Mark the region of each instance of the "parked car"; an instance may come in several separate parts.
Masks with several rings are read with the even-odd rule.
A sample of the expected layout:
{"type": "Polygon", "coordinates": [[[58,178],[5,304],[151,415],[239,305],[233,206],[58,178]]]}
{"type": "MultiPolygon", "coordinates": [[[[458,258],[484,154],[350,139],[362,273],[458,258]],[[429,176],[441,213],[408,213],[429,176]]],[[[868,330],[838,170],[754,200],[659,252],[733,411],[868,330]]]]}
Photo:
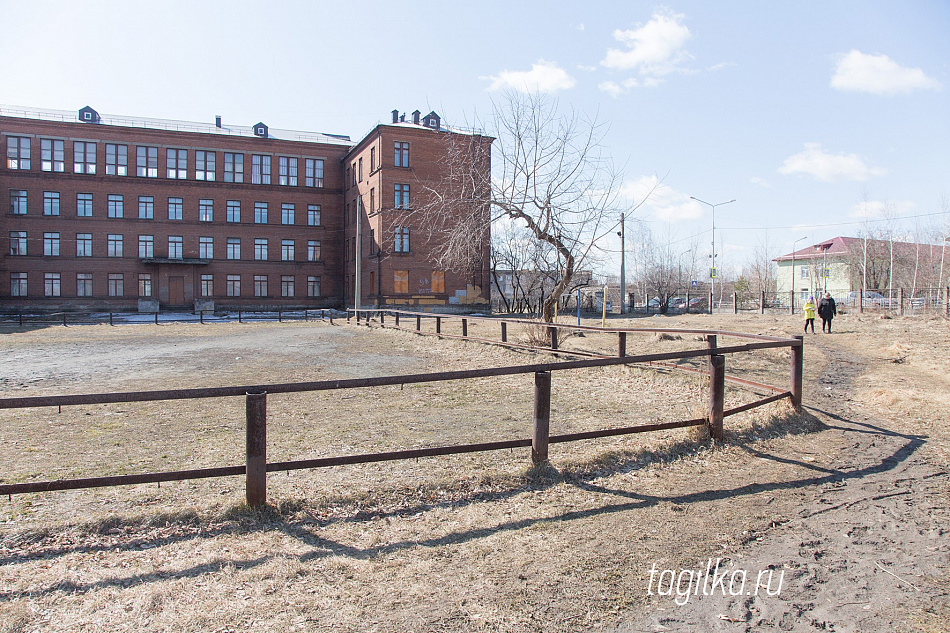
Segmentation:
{"type": "MultiPolygon", "coordinates": [[[[863,298],[863,305],[867,307],[891,308],[892,300],[877,292],[869,291],[864,291],[863,298]]],[[[852,307],[858,307],[861,302],[861,291],[850,291],[843,304],[852,307]]]]}
{"type": "Polygon", "coordinates": [[[674,309],[685,309],[686,305],[686,301],[685,297],[671,297],[667,302],[667,307],[674,309]]]}

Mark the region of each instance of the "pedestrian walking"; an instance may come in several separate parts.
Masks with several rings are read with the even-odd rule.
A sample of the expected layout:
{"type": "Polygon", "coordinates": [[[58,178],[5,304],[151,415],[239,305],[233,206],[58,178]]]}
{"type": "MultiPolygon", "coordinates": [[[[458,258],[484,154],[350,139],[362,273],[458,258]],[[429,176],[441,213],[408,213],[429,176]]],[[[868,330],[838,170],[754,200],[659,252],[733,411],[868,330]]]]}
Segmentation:
{"type": "Polygon", "coordinates": [[[814,323],[816,315],[816,307],[813,296],[809,296],[807,301],[803,307],[806,318],[804,332],[807,333],[810,324],[812,333],[815,333],[814,328],[814,323]]]}
{"type": "Polygon", "coordinates": [[[832,320],[836,315],[836,303],[829,293],[826,292],[824,296],[819,302],[817,312],[822,320],[822,329],[824,333],[827,326],[827,333],[831,333],[832,320]]]}

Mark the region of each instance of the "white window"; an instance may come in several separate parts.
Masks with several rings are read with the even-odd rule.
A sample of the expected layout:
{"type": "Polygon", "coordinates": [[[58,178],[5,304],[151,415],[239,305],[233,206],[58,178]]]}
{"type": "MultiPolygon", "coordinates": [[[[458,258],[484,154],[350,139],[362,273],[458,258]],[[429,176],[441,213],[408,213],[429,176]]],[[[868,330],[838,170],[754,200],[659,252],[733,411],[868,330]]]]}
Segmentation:
{"type": "Polygon", "coordinates": [[[225,153],[224,156],[225,161],[224,166],[224,182],[244,183],[244,155],[239,153],[225,153]]]}
{"type": "Polygon", "coordinates": [[[297,168],[298,162],[297,158],[280,156],[278,160],[279,171],[278,184],[282,186],[297,186],[297,168]]]}
{"type": "Polygon", "coordinates": [[[110,297],[119,297],[124,296],[124,274],[120,273],[108,274],[108,293],[110,297]]]}
{"type": "Polygon", "coordinates": [[[281,297],[294,297],[295,283],[294,276],[281,276],[281,297]]]}
{"type": "Polygon", "coordinates": [[[213,275],[209,274],[202,274],[200,278],[200,295],[203,297],[213,297],[213,275]]]}
{"type": "Polygon", "coordinates": [[[308,226],[320,226],[321,222],[321,207],[318,205],[308,205],[308,226]]]}
{"type": "Polygon", "coordinates": [[[93,194],[89,193],[77,193],[77,217],[92,217],[93,213],[93,194]]]}
{"type": "Polygon", "coordinates": [[[73,151],[74,173],[81,174],[96,174],[96,143],[90,142],[74,141],[73,146],[73,151]]]}
{"type": "Polygon", "coordinates": [[[252,169],[251,180],[252,184],[263,184],[267,185],[271,184],[271,156],[265,155],[252,155],[252,169]]]}
{"type": "Polygon", "coordinates": [[[216,159],[216,154],[212,151],[197,150],[195,153],[196,169],[196,180],[215,181],[216,159]]]}
{"type": "Polygon", "coordinates": [[[65,153],[63,140],[41,139],[41,167],[42,171],[53,172],[65,172],[65,163],[64,159],[65,153]]]}
{"type": "Polygon", "coordinates": [[[169,179],[187,179],[187,150],[179,149],[167,149],[166,166],[167,167],[166,174],[169,179]]]}
{"type": "Polygon", "coordinates": [[[241,279],[240,275],[227,275],[226,284],[227,282],[227,297],[241,297],[241,279]]]}
{"type": "Polygon", "coordinates": [[[305,160],[305,185],[308,187],[323,187],[324,183],[324,161],[321,159],[311,159],[309,158],[305,160]]]}
{"type": "Polygon", "coordinates": [[[11,210],[11,214],[16,215],[27,215],[27,199],[28,195],[26,190],[10,190],[11,210]]]}
{"type": "Polygon", "coordinates": [[[294,240],[290,239],[286,239],[281,241],[281,257],[282,261],[294,261],[295,257],[295,244],[294,240]]]}
{"type": "Polygon", "coordinates": [[[138,249],[140,258],[154,258],[154,237],[151,235],[139,235],[138,240],[138,249]]]}
{"type": "Polygon", "coordinates": [[[268,279],[266,275],[254,275],[254,293],[256,297],[266,297],[268,294],[268,279]]]}
{"type": "Polygon", "coordinates": [[[27,255],[27,231],[10,231],[10,255],[16,256],[27,255]]]}
{"type": "Polygon", "coordinates": [[[281,208],[281,223],[285,225],[291,225],[295,224],[295,205],[292,203],[282,203],[281,208]]]}
{"type": "Polygon", "coordinates": [[[154,219],[154,196],[139,196],[138,200],[139,210],[139,219],[154,219]]]}
{"type": "Polygon", "coordinates": [[[45,291],[45,297],[57,297],[61,296],[61,273],[44,273],[45,291]]]}
{"type": "Polygon", "coordinates": [[[91,257],[93,254],[92,250],[93,246],[92,239],[92,234],[88,233],[80,233],[76,235],[76,257],[91,257]]]}
{"type": "Polygon", "coordinates": [[[321,288],[320,286],[321,282],[320,277],[316,276],[308,276],[308,297],[319,297],[321,293],[321,288]]]}
{"type": "Polygon", "coordinates": [[[183,214],[183,198],[171,197],[168,200],[168,220],[182,220],[183,214]]]}
{"type": "Polygon", "coordinates": [[[28,137],[19,137],[11,136],[7,138],[7,164],[9,169],[16,170],[29,170],[31,167],[30,152],[31,154],[31,139],[28,137]]]}
{"type": "Polygon", "coordinates": [[[93,275],[90,273],[78,273],[76,276],[77,296],[82,297],[92,297],[92,279],[93,275]]]}
{"type": "Polygon", "coordinates": [[[213,199],[199,199],[199,221],[208,222],[213,221],[213,199]]]}
{"type": "Polygon", "coordinates": [[[213,237],[199,237],[199,257],[203,259],[213,259],[213,237]]]}
{"type": "Polygon", "coordinates": [[[241,260],[241,245],[240,238],[229,237],[227,240],[227,260],[241,260]]]}
{"type": "Polygon", "coordinates": [[[28,278],[26,272],[18,273],[11,273],[11,296],[18,297],[24,297],[28,296],[28,278]]]}
{"type": "Polygon", "coordinates": [[[266,224],[268,220],[268,202],[255,202],[255,209],[254,222],[260,224],[266,224]]]}
{"type": "Polygon", "coordinates": [[[107,214],[109,218],[124,218],[124,199],[123,195],[113,194],[108,194],[108,210],[107,214]]]}
{"type": "Polygon", "coordinates": [[[268,240],[265,238],[256,238],[255,241],[255,260],[268,260],[268,240]]]}
{"type": "Polygon", "coordinates": [[[152,277],[150,273],[142,273],[138,275],[139,295],[141,297],[152,297],[152,277]]]}
{"type": "Polygon", "coordinates": [[[128,148],[126,145],[106,144],[106,175],[126,176],[128,173],[128,148]]]}
{"type": "Polygon", "coordinates": [[[60,236],[59,232],[44,232],[44,256],[59,256],[60,252],[60,236]]]}
{"type": "Polygon", "coordinates": [[[395,243],[394,252],[410,252],[410,231],[408,227],[395,227],[395,243]]]}
{"type": "Polygon", "coordinates": [[[158,148],[147,146],[137,146],[137,176],[141,177],[158,178],[158,148]]]}
{"type": "Polygon", "coordinates": [[[308,261],[313,262],[320,261],[321,257],[321,242],[318,240],[308,240],[308,261]]]}
{"type": "Polygon", "coordinates": [[[241,202],[236,200],[228,200],[226,204],[227,222],[238,223],[241,221],[241,202]]]}

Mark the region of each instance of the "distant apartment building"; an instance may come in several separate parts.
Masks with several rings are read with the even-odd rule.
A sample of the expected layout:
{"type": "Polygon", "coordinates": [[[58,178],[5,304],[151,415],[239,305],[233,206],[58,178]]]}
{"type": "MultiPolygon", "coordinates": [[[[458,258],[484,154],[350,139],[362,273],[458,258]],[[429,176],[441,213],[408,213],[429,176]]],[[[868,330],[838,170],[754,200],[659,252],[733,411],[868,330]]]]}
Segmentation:
{"type": "Polygon", "coordinates": [[[0,130],[7,158],[0,172],[0,192],[10,197],[1,235],[9,239],[0,259],[0,309],[154,310],[208,308],[337,307],[356,304],[356,288],[362,288],[360,305],[487,303],[488,232],[485,243],[485,278],[434,270],[427,257],[432,245],[421,239],[420,229],[401,219],[422,183],[437,183],[444,135],[464,133],[443,128],[434,112],[423,121],[378,126],[355,146],[347,136],[272,129],[262,122],[252,126],[195,123],[102,116],[89,106],[72,113],[0,107],[0,130]],[[349,171],[354,161],[367,160],[363,174],[349,171]]]}

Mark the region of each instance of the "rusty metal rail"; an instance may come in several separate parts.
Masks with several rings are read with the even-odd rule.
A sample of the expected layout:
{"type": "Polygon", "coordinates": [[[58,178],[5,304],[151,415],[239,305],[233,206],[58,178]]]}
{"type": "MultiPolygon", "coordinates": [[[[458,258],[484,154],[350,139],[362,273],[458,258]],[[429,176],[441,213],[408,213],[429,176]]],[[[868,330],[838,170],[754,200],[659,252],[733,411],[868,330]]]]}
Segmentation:
{"type": "Polygon", "coordinates": [[[249,505],[256,506],[266,503],[266,472],[272,472],[408,459],[526,447],[531,447],[532,462],[547,462],[549,444],[701,425],[707,425],[713,438],[722,439],[722,418],[788,397],[796,408],[801,407],[802,337],[789,339],[749,336],[744,338],[758,338],[758,342],[722,347],[715,346],[715,336],[705,331],[710,342],[707,348],[681,351],[465,370],[341,380],[172,390],[0,398],[0,409],[8,409],[244,396],[246,400],[246,461],[245,465],[100,477],[0,484],[0,495],[42,492],[242,475],[246,476],[246,498],[249,505]],[[266,462],[266,395],[271,394],[309,392],[497,377],[535,373],[534,433],[532,438],[270,463],[266,462]],[[556,435],[549,435],[551,372],[702,357],[707,357],[711,388],[706,417],[695,419],[556,435]],[[771,396],[724,411],[722,405],[725,355],[788,346],[792,353],[789,390],[752,383],[773,392],[771,396]]]}

